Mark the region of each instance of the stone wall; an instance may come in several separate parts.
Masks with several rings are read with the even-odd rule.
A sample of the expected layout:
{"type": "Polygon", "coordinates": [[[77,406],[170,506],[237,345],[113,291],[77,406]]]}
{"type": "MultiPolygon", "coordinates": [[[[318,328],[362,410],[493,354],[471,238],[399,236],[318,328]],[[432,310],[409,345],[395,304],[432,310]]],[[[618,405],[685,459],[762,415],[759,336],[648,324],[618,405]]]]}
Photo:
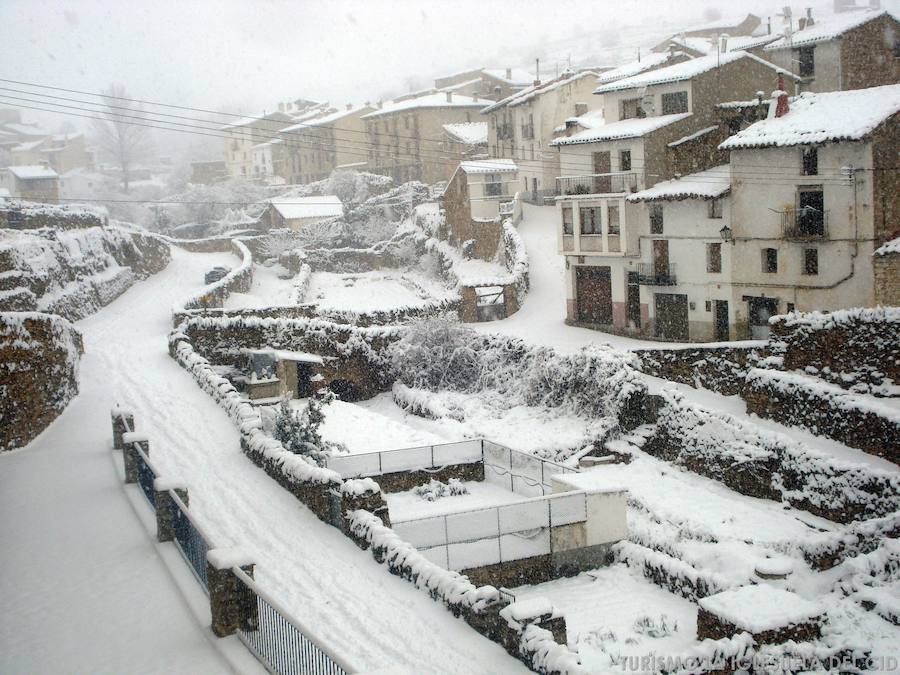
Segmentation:
{"type": "Polygon", "coordinates": [[[900,306],[900,252],[881,255],[875,255],[873,259],[874,275],[875,303],[881,306],[900,306]]]}
{"type": "Polygon", "coordinates": [[[783,424],[807,429],[816,434],[826,436],[845,444],[900,464],[900,412],[878,401],[850,393],[841,388],[801,374],[755,369],[750,371],[743,394],[748,412],[783,424]]]}
{"type": "Polygon", "coordinates": [[[5,202],[6,206],[0,206],[0,228],[23,229],[38,229],[42,228],[65,229],[77,229],[103,226],[109,221],[104,209],[62,206],[13,201],[5,202]]]}
{"type": "Polygon", "coordinates": [[[78,366],[83,349],[81,335],[71,323],[55,315],[32,313],[0,313],[0,399],[3,403],[0,415],[0,452],[24,446],[44,430],[64,409],[69,402],[78,392],[78,366]]]}
{"type": "Polygon", "coordinates": [[[765,349],[755,344],[745,345],[737,344],[725,346],[699,346],[682,349],[638,349],[633,352],[640,361],[640,369],[647,374],[696,387],[701,387],[712,390],[727,396],[739,394],[742,390],[747,372],[765,355],[765,349]]]}
{"type": "Polygon", "coordinates": [[[253,261],[252,254],[247,246],[236,238],[230,241],[230,250],[241,259],[240,265],[228,273],[225,277],[205,287],[201,292],[185,301],[184,310],[215,308],[221,307],[232,292],[249,292],[253,281],[253,261]]]}

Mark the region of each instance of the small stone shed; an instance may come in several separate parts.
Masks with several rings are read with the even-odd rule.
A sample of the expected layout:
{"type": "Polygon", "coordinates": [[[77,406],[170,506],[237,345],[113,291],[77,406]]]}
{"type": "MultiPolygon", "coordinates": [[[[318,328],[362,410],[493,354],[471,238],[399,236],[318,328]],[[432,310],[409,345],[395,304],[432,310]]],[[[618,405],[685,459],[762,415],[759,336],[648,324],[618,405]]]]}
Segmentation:
{"type": "Polygon", "coordinates": [[[250,376],[248,383],[248,394],[251,401],[265,402],[286,397],[291,398],[304,398],[313,394],[324,382],[324,378],[320,372],[326,361],[320,356],[305,352],[263,348],[263,349],[243,349],[249,360],[250,376]]]}

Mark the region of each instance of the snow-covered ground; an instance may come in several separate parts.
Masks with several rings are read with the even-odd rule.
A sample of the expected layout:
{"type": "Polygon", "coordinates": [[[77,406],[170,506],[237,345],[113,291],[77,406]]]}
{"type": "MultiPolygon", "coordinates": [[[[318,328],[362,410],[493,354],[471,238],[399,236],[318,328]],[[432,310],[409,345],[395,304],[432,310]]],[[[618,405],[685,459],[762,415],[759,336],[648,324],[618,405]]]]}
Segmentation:
{"type": "Polygon", "coordinates": [[[224,307],[228,309],[259,308],[277,306],[286,306],[296,304],[296,289],[288,271],[280,265],[276,264],[270,266],[254,265],[252,287],[248,293],[233,293],[225,300],[224,307]]]}
{"type": "Polygon", "coordinates": [[[201,284],[203,271],[223,261],[217,254],[191,254],[175,249],[170,266],[81,323],[87,352],[82,371],[83,391],[58,421],[26,450],[0,458],[4,514],[21,513],[30,517],[2,519],[3,541],[22,541],[21,547],[3,547],[4,569],[3,591],[8,610],[2,613],[3,645],[3,672],[62,671],[123,672],[143,671],[222,672],[226,669],[202,640],[203,630],[178,610],[178,599],[155,565],[149,542],[125,503],[109,458],[109,407],[118,400],[135,409],[138,428],[150,434],[151,454],[164,474],[185,480],[190,490],[191,506],[218,546],[241,546],[257,561],[256,578],[298,616],[317,629],[319,638],[363,669],[391,667],[418,673],[475,673],[524,672],[523,666],[410,584],[393,576],[336,529],[323,523],[241,454],[235,425],[168,355],[165,337],[171,320],[167,309],[201,284]],[[98,620],[116,628],[115,638],[97,628],[98,620]],[[414,624],[416,640],[405,639],[414,624]],[[68,493],[72,503],[58,501],[68,493]]]}
{"type": "Polygon", "coordinates": [[[494,483],[482,481],[466,481],[461,483],[469,494],[448,495],[430,502],[411,490],[385,495],[392,523],[437,515],[441,515],[522,501],[523,497],[494,483]]]}
{"type": "Polygon", "coordinates": [[[451,292],[435,280],[413,272],[402,272],[398,270],[381,270],[354,274],[343,274],[328,272],[314,272],[311,276],[309,289],[306,298],[307,302],[314,302],[321,308],[355,312],[364,312],[376,310],[386,311],[409,307],[420,307],[437,299],[450,298],[451,292]]]}

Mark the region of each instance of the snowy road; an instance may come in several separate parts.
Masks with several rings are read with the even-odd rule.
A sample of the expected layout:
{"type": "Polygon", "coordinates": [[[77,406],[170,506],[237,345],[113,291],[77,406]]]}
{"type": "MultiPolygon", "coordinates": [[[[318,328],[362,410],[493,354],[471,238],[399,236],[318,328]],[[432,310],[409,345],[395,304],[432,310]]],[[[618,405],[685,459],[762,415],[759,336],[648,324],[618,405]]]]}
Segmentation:
{"type": "MultiPolygon", "coordinates": [[[[391,575],[334,528],[324,524],[241,454],[236,430],[226,415],[167,354],[165,336],[170,326],[169,308],[195,288],[204,271],[215,263],[216,254],[188,254],[176,249],[169,267],[80,324],[88,353],[82,367],[83,392],[54,426],[27,451],[0,459],[0,491],[5,514],[23,512],[33,499],[28,494],[42,476],[28,475],[28,486],[14,470],[21,463],[21,476],[41,470],[25,467],[36,450],[63,456],[74,440],[84,453],[108,463],[109,407],[117,399],[135,410],[138,429],[150,434],[151,454],[165,474],[183,479],[190,488],[191,509],[200,517],[218,546],[240,545],[257,561],[256,578],[352,663],[363,669],[392,667],[414,673],[491,673],[526,672],[525,667],[410,584],[391,575]]],[[[67,548],[86,562],[100,550],[116,549],[145,535],[138,525],[104,518],[105,509],[93,507],[93,498],[82,478],[83,461],[73,457],[63,476],[71,485],[73,505],[101,511],[69,535],[67,546],[44,541],[47,530],[69,527],[52,519],[56,496],[50,491],[41,494],[43,519],[28,528],[14,518],[3,518],[3,541],[13,541],[23,536],[18,530],[28,530],[29,538],[5,567],[4,598],[24,607],[37,602],[15,577],[26,574],[31,559],[59,558],[67,548]],[[91,526],[102,524],[97,531],[109,539],[93,547],[91,526]],[[11,563],[18,574],[8,574],[11,563]]],[[[167,606],[157,606],[152,613],[184,642],[194,629],[183,625],[167,606]]],[[[15,616],[2,617],[4,633],[23,633],[33,642],[41,612],[37,607],[31,629],[15,616]]],[[[123,500],[112,480],[112,467],[97,499],[123,500]]],[[[161,664],[159,669],[203,673],[201,654],[191,652],[199,667],[161,664]]],[[[134,614],[122,611],[124,622],[142,622],[147,605],[136,600],[134,614]]],[[[72,640],[78,642],[96,621],[73,621],[72,640]]],[[[110,562],[107,574],[127,577],[136,573],[110,562]]],[[[87,584],[69,590],[73,604],[90,591],[87,584]]],[[[132,664],[148,660],[150,671],[156,667],[149,654],[138,653],[132,664]]],[[[152,607],[163,602],[155,595],[146,601],[152,607]]]]}

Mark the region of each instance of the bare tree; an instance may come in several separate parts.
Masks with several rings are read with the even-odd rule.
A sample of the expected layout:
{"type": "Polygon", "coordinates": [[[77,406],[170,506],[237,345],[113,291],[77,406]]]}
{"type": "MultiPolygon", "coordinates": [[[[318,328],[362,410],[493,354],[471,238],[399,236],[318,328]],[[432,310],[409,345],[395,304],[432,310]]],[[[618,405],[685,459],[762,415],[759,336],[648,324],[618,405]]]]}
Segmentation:
{"type": "Polygon", "coordinates": [[[104,110],[99,113],[104,117],[95,121],[93,126],[97,142],[101,149],[121,170],[123,190],[127,193],[129,189],[130,173],[136,162],[146,155],[150,148],[151,141],[148,127],[136,125],[137,119],[143,112],[143,107],[137,102],[130,99],[124,86],[120,84],[113,84],[101,95],[104,110]]]}

